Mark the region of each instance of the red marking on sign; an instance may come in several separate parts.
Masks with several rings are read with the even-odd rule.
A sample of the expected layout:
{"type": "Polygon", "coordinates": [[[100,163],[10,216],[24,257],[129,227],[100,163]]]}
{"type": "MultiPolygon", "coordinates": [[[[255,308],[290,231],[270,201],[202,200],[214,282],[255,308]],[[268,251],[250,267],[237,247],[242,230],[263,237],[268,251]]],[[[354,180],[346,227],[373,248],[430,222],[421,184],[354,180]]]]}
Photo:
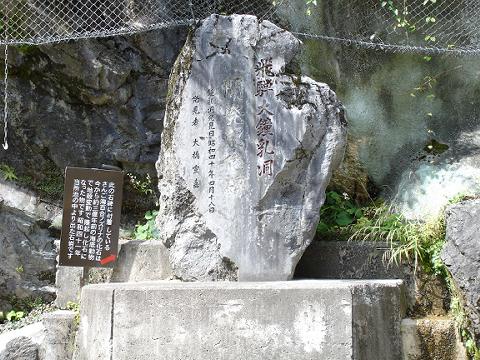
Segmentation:
{"type": "Polygon", "coordinates": [[[111,255],[101,260],[100,263],[101,265],[105,265],[114,261],[115,261],[116,257],[115,255],[111,255]]]}

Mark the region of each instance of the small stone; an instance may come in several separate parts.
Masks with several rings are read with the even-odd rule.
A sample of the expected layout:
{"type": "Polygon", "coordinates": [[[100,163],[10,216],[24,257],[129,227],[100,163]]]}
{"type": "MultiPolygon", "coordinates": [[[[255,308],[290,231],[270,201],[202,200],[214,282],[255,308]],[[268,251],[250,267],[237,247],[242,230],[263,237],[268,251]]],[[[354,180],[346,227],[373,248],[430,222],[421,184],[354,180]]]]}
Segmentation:
{"type": "Polygon", "coordinates": [[[7,344],[5,349],[0,355],[0,360],[39,360],[38,351],[38,345],[33,342],[30,338],[26,337],[19,337],[12,340],[7,344]]]}

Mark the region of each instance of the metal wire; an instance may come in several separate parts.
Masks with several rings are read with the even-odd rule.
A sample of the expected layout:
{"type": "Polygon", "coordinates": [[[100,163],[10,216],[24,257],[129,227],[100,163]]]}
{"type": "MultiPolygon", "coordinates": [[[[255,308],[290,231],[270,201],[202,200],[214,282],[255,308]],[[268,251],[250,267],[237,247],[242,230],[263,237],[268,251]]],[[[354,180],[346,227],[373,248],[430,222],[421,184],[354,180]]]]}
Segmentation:
{"type": "Polygon", "coordinates": [[[392,0],[388,1],[378,0],[319,0],[314,2],[302,1],[285,1],[276,8],[277,18],[290,20],[288,29],[300,37],[325,41],[333,44],[354,46],[391,52],[451,55],[480,55],[480,0],[392,0]]]}
{"type": "Polygon", "coordinates": [[[5,58],[4,63],[4,107],[3,116],[4,130],[3,149],[6,150],[8,149],[8,106],[8,53],[8,47],[6,44],[4,54],[5,58]]]}
{"type": "Polygon", "coordinates": [[[74,39],[109,36],[134,33],[178,25],[190,24],[213,13],[231,13],[254,14],[263,19],[269,19],[279,23],[299,36],[346,45],[353,45],[387,51],[469,55],[480,53],[480,0],[318,0],[314,1],[300,0],[81,0],[4,0],[0,6],[0,14],[11,14],[7,30],[0,39],[0,45],[42,44],[74,39]]]}
{"type": "MultiPolygon", "coordinates": [[[[4,150],[8,150],[8,90],[8,45],[5,45],[4,48],[4,103],[3,114],[4,134],[4,138],[2,146],[4,150]]],[[[2,18],[3,20],[4,38],[8,40],[8,25],[9,19],[8,15],[9,13],[7,8],[7,11],[4,11],[4,15],[2,18]]]]}
{"type": "Polygon", "coordinates": [[[213,13],[226,14],[234,13],[255,15],[262,19],[272,20],[300,37],[325,41],[341,45],[353,45],[363,48],[394,52],[408,52],[430,54],[480,55],[480,0],[288,0],[53,0],[3,0],[0,6],[0,29],[0,45],[4,45],[4,103],[3,114],[4,128],[3,149],[8,150],[8,47],[21,44],[36,45],[68,40],[129,34],[178,25],[188,25],[213,13]]]}
{"type": "Polygon", "coordinates": [[[12,14],[8,31],[8,37],[0,38],[0,44],[16,45],[21,44],[42,44],[74,39],[109,36],[135,33],[155,29],[190,24],[196,19],[202,19],[213,13],[237,13],[254,14],[262,18],[268,18],[275,10],[274,5],[268,0],[171,0],[18,0],[10,0],[0,4],[0,12],[12,14]]]}

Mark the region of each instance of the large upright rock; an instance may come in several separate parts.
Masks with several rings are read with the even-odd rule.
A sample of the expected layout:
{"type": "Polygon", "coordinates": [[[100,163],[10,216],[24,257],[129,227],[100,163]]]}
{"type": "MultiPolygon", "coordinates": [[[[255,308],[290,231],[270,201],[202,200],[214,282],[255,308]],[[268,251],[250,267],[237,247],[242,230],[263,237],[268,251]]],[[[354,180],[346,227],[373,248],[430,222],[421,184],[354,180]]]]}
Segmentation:
{"type": "Polygon", "coordinates": [[[177,61],[171,76],[160,158],[157,164],[160,181],[160,209],[158,223],[163,241],[170,250],[170,261],[175,275],[184,280],[282,280],[291,278],[296,264],[313,237],[319,218],[319,210],[324,200],[324,193],[333,169],[341,162],[347,132],[342,106],[327,85],[315,82],[310,78],[287,74],[285,70],[299,50],[301,42],[291,34],[266,21],[260,23],[254,16],[212,16],[206,19],[189,39],[177,61]]]}
{"type": "Polygon", "coordinates": [[[446,213],[446,244],[442,252],[441,256],[446,265],[451,273],[454,280],[459,289],[463,292],[465,302],[475,335],[478,343],[480,344],[480,226],[478,220],[480,216],[480,199],[467,201],[448,207],[446,213]]]}
{"type": "Polygon", "coordinates": [[[30,192],[16,186],[10,182],[0,180],[0,311],[9,311],[11,307],[9,299],[13,296],[17,298],[41,297],[46,301],[53,300],[55,293],[54,283],[55,273],[55,261],[56,253],[54,244],[56,231],[52,228],[61,221],[61,208],[44,201],[30,192]]]}

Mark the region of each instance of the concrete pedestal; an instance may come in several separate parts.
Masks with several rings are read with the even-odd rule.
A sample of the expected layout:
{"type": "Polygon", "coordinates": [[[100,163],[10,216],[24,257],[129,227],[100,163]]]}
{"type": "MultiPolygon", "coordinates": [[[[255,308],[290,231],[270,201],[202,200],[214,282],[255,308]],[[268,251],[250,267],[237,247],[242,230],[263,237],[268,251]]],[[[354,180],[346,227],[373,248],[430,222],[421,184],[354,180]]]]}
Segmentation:
{"type": "Polygon", "coordinates": [[[397,359],[401,357],[400,323],[404,313],[402,281],[393,280],[378,281],[303,281],[256,283],[221,282],[201,283],[160,282],[89,285],[83,289],[80,331],[77,338],[78,348],[75,358],[83,360],[104,359],[126,360],[161,359],[168,360],[235,359],[256,360],[309,359],[336,360],[349,359],[382,360],[397,359]]]}

